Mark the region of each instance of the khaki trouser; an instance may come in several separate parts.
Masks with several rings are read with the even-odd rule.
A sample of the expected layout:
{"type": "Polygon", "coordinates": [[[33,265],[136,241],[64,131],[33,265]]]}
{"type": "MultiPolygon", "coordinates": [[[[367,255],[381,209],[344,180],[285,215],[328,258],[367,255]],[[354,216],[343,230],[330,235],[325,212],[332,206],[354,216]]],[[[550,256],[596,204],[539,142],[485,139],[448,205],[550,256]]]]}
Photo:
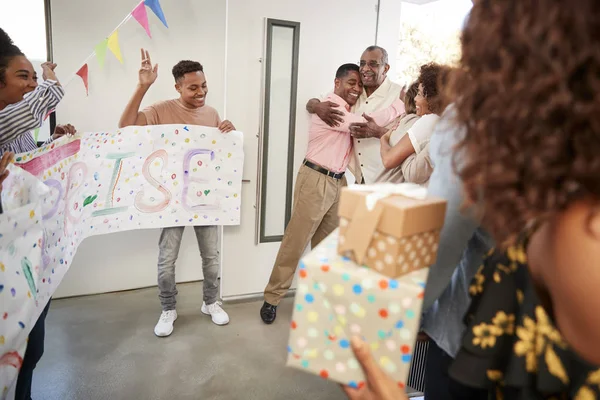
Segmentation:
{"type": "Polygon", "coordinates": [[[338,205],[342,187],[346,186],[346,177],[338,180],[302,165],[299,170],[294,191],[294,198],[291,218],[286,228],[278,254],[267,286],[264,293],[265,301],[272,305],[277,305],[290,287],[300,258],[310,241],[312,249],[338,227],[338,205]]]}

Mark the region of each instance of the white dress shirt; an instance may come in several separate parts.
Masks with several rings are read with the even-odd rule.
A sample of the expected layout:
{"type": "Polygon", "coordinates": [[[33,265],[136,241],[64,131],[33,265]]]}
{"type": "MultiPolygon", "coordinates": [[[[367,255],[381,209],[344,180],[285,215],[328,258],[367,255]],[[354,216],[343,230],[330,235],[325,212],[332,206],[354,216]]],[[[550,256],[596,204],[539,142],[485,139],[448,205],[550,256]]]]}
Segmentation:
{"type": "MultiPolygon", "coordinates": [[[[366,139],[354,139],[354,148],[355,156],[366,184],[374,183],[378,175],[383,168],[383,165],[380,153],[380,140],[377,138],[370,138],[366,139]]],[[[401,86],[393,82],[387,77],[377,90],[368,97],[364,90],[357,102],[352,108],[352,112],[361,115],[364,113],[369,113],[383,109],[391,105],[400,96],[401,86]]],[[[387,126],[390,128],[393,126],[394,122],[387,126]]],[[[359,175],[356,180],[360,182],[359,175]]],[[[357,176],[359,171],[356,171],[357,176]]]]}

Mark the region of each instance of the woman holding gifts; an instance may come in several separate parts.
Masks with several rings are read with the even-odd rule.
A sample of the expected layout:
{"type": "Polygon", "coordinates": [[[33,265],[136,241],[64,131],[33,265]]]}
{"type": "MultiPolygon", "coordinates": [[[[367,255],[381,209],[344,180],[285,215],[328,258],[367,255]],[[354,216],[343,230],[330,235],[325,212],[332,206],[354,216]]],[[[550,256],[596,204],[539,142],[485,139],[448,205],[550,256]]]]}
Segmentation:
{"type": "MultiPolygon", "coordinates": [[[[495,238],[498,247],[489,254],[470,287],[472,302],[465,320],[467,330],[460,350],[450,370],[450,376],[463,384],[488,390],[492,399],[596,399],[600,397],[599,375],[600,367],[600,321],[595,313],[600,304],[598,263],[600,259],[600,163],[597,155],[600,150],[600,57],[597,50],[600,43],[600,3],[593,0],[576,0],[568,3],[556,0],[494,2],[490,0],[479,0],[475,4],[464,31],[462,41],[463,52],[461,66],[455,78],[457,123],[465,127],[465,134],[456,151],[466,154],[465,163],[457,166],[466,196],[482,218],[482,224],[495,238]]],[[[363,388],[362,392],[347,390],[350,398],[394,399],[403,398],[400,390],[377,390],[389,381],[375,363],[368,363],[362,364],[375,376],[373,388],[363,388]]]]}

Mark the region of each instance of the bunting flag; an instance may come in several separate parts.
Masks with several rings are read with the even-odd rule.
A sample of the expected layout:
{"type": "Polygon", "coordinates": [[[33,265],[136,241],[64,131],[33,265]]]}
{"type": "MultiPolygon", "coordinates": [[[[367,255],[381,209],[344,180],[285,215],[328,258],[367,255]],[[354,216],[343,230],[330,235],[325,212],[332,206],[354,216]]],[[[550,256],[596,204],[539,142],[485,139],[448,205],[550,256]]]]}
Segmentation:
{"type": "MultiPolygon", "coordinates": [[[[129,19],[129,15],[117,27],[110,36],[99,43],[95,46],[94,51],[84,62],[84,64],[75,75],[79,76],[83,80],[86,90],[86,95],[89,95],[88,79],[89,75],[89,67],[87,61],[95,55],[101,68],[105,66],[107,49],[111,51],[121,64],[124,62],[120,47],[118,29],[129,19]]],[[[166,28],[169,28],[159,0],[142,0],[130,14],[145,30],[148,36],[152,38],[146,7],[150,8],[157,17],[159,18],[166,28]]],[[[46,115],[45,120],[53,112],[53,110],[46,115]]]]}
{"type": "Polygon", "coordinates": [[[159,0],[144,0],[144,4],[152,10],[157,17],[161,20],[164,25],[168,28],[167,22],[160,4],[159,0]]]}
{"type": "Polygon", "coordinates": [[[118,32],[119,31],[115,30],[108,39],[107,44],[108,49],[110,49],[110,50],[121,63],[123,63],[123,60],[120,48],[118,37],[118,32]]]}
{"type": "Polygon", "coordinates": [[[76,74],[82,78],[84,85],[86,89],[86,95],[89,95],[88,78],[88,65],[87,63],[83,65],[76,74]]]}
{"type": "Polygon", "coordinates": [[[37,144],[39,135],[40,128],[35,128],[34,133],[34,140],[37,144]]]}
{"type": "Polygon", "coordinates": [[[95,47],[95,53],[101,68],[103,68],[105,62],[106,54],[108,46],[108,39],[105,39],[97,45],[95,47]]]}
{"type": "Polygon", "coordinates": [[[145,30],[149,37],[152,38],[151,31],[150,31],[148,18],[147,11],[145,7],[143,0],[133,11],[131,14],[139,23],[145,30]]]}

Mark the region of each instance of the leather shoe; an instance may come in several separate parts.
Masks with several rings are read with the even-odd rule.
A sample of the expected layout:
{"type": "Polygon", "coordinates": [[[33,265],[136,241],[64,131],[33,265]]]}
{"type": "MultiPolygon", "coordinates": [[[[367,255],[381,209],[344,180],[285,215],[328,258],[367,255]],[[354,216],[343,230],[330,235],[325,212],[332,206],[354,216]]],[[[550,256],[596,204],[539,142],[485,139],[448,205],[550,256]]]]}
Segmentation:
{"type": "Polygon", "coordinates": [[[261,306],[260,314],[262,321],[267,324],[271,324],[275,321],[276,317],[276,314],[277,306],[272,305],[268,303],[265,301],[262,307],[261,306]]]}

